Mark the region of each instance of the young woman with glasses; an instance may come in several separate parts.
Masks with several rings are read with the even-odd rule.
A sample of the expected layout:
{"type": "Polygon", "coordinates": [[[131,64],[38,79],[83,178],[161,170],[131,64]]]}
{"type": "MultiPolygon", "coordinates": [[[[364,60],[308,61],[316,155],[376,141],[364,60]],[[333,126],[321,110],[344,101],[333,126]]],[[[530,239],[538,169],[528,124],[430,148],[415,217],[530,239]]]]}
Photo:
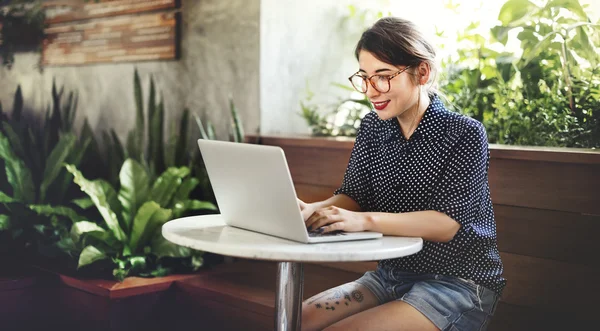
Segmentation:
{"type": "Polygon", "coordinates": [[[323,292],[303,302],[303,330],[484,330],[489,322],[506,282],[502,275],[503,267],[497,247],[495,223],[488,182],[489,155],[486,131],[480,122],[445,109],[435,89],[436,70],[434,49],[410,21],[397,18],[383,18],[363,33],[354,51],[360,69],[349,78],[355,89],[367,95],[375,110],[363,118],[341,187],[328,200],[311,203],[299,202],[307,227],[324,233],[334,231],[375,231],[390,235],[422,237],[424,241],[423,250],[413,255],[379,262],[376,270],[368,272],[357,280],[323,292]]]}

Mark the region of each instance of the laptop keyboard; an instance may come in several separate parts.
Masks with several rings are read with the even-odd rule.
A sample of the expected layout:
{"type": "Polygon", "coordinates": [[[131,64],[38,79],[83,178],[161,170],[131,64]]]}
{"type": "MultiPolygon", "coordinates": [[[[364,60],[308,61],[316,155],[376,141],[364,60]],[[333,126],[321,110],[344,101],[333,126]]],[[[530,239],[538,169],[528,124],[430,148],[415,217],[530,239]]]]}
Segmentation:
{"type": "Polygon", "coordinates": [[[336,236],[345,235],[346,233],[347,232],[341,231],[334,231],[326,233],[321,233],[314,231],[308,231],[309,237],[325,237],[336,236]]]}

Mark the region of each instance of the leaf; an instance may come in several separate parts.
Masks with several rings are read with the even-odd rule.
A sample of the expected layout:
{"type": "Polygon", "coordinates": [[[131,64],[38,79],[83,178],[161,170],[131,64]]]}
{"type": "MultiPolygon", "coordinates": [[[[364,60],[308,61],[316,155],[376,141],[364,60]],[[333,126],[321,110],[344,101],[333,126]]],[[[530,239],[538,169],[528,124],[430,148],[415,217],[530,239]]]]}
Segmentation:
{"type": "Polygon", "coordinates": [[[187,257],[191,255],[191,249],[186,247],[175,244],[165,239],[162,235],[161,231],[156,231],[152,239],[151,244],[151,252],[159,258],[168,257],[178,258],[182,258],[187,257]]]}
{"type": "MultiPolygon", "coordinates": [[[[67,171],[62,171],[56,181],[57,185],[50,186],[54,200],[60,202],[64,201],[65,195],[70,186],[73,185],[73,176],[67,171]]],[[[92,142],[93,137],[86,137],[81,145],[76,143],[73,151],[69,154],[65,163],[74,164],[72,165],[78,166],[80,165],[84,156],[87,152],[92,142]]]]}
{"type": "Polygon", "coordinates": [[[193,272],[197,270],[204,265],[204,260],[202,256],[204,252],[192,251],[191,264],[193,272]]]}
{"type": "Polygon", "coordinates": [[[13,127],[10,123],[6,122],[2,122],[2,128],[6,136],[9,141],[12,148],[16,156],[20,158],[25,158],[25,149],[22,144],[21,140],[13,127]]]}
{"type": "Polygon", "coordinates": [[[113,271],[113,275],[115,278],[116,279],[121,282],[129,275],[129,269],[121,268],[115,268],[113,271]]]}
{"type": "Polygon", "coordinates": [[[67,98],[66,104],[61,111],[61,121],[63,124],[63,131],[66,132],[70,132],[71,130],[71,125],[70,120],[72,115],[71,113],[74,94],[73,92],[70,92],[67,98]]]}
{"type": "Polygon", "coordinates": [[[67,118],[67,122],[69,127],[68,133],[72,131],[74,127],[74,124],[75,116],[77,112],[77,107],[79,99],[79,95],[77,91],[73,91],[75,92],[72,92],[73,98],[70,104],[69,105],[71,109],[70,112],[70,117],[67,118]]]}
{"type": "Polygon", "coordinates": [[[545,7],[545,9],[554,8],[565,9],[575,14],[587,22],[588,17],[578,0],[551,0],[545,7]]]}
{"type": "Polygon", "coordinates": [[[180,201],[187,200],[192,191],[198,186],[200,182],[197,178],[193,177],[187,177],[182,183],[179,187],[173,198],[173,201],[180,201]]]}
{"type": "Polygon", "coordinates": [[[191,171],[186,167],[175,168],[171,167],[161,174],[153,184],[148,200],[154,201],[164,208],[168,207],[174,195],[177,191],[182,182],[183,178],[187,177],[191,171]]]}
{"type": "Polygon", "coordinates": [[[544,50],[547,49],[552,42],[552,39],[556,36],[557,32],[552,32],[546,35],[527,53],[523,53],[523,57],[525,60],[524,64],[522,66],[526,66],[530,62],[544,50]]]}
{"type": "Polygon", "coordinates": [[[64,86],[60,88],[62,89],[57,93],[55,80],[53,77],[52,90],[52,111],[50,116],[49,129],[48,150],[53,148],[58,142],[60,133],[63,128],[61,116],[61,106],[60,106],[62,95],[64,91],[64,86]]]}
{"type": "Polygon", "coordinates": [[[201,139],[209,140],[210,139],[207,133],[204,128],[203,124],[200,118],[197,114],[194,114],[194,116],[195,120],[200,132],[201,139]]]}
{"type": "Polygon", "coordinates": [[[131,269],[130,270],[136,274],[143,270],[145,270],[147,265],[146,261],[146,257],[142,256],[133,256],[128,259],[129,264],[131,265],[131,269]]]}
{"type": "Polygon", "coordinates": [[[118,198],[118,194],[117,193],[111,184],[101,179],[95,180],[99,184],[104,193],[106,197],[106,201],[107,201],[112,211],[114,211],[117,216],[120,216],[122,213],[122,207],[118,198]]]}
{"type": "Polygon", "coordinates": [[[13,188],[13,198],[26,203],[33,203],[35,200],[35,191],[30,170],[26,167],[24,162],[16,156],[11,148],[10,143],[6,137],[0,132],[0,158],[4,159],[5,168],[7,179],[13,188]]]}
{"type": "Polygon", "coordinates": [[[236,142],[244,142],[245,135],[244,132],[243,126],[239,116],[239,112],[238,112],[233,100],[232,96],[229,97],[230,108],[232,119],[232,124],[234,140],[236,142]]]}
{"type": "Polygon", "coordinates": [[[345,99],[341,101],[341,103],[350,102],[356,103],[367,107],[370,109],[371,109],[372,105],[370,101],[367,99],[355,99],[349,98],[351,99],[345,99]]]}
{"type": "Polygon", "coordinates": [[[152,271],[150,274],[151,276],[156,277],[164,277],[172,273],[172,268],[164,267],[158,267],[157,269],[152,271]]]}
{"type": "Polygon", "coordinates": [[[496,40],[504,45],[506,45],[506,44],[508,40],[508,33],[512,28],[510,27],[500,26],[496,26],[491,29],[491,33],[495,40],[496,40]]]}
{"type": "Polygon", "coordinates": [[[117,151],[117,148],[113,146],[113,141],[111,135],[106,132],[102,132],[102,137],[106,146],[107,146],[106,151],[107,157],[109,161],[108,166],[108,179],[111,184],[117,186],[119,181],[118,174],[122,165],[124,160],[119,158],[119,155],[117,151]]]}
{"type": "Polygon", "coordinates": [[[114,205],[114,199],[118,201],[116,193],[108,188],[112,188],[107,182],[99,180],[91,181],[87,180],[73,165],[67,165],[68,170],[74,177],[74,182],[79,185],[84,192],[89,195],[109,228],[113,233],[116,239],[123,243],[128,239],[119,224],[119,220],[115,211],[111,207],[111,200],[114,205]]]}
{"type": "Polygon", "coordinates": [[[127,233],[131,228],[131,223],[143,202],[145,202],[149,192],[149,180],[148,175],[142,165],[132,159],[127,159],[122,166],[119,176],[121,185],[118,198],[123,208],[123,218],[125,222],[127,233]]]}
{"type": "Polygon", "coordinates": [[[82,235],[94,232],[102,234],[102,233],[107,234],[106,230],[101,227],[97,224],[92,222],[86,221],[80,221],[75,223],[74,223],[71,229],[70,233],[71,237],[74,242],[79,242],[82,235]]]}
{"type": "Polygon", "coordinates": [[[217,207],[213,203],[205,201],[193,200],[185,200],[183,201],[178,201],[173,205],[174,218],[178,218],[184,215],[185,212],[189,210],[217,210],[217,207]]]}
{"type": "Polygon", "coordinates": [[[183,112],[180,122],[178,136],[175,147],[175,161],[174,165],[177,166],[185,165],[187,152],[188,148],[187,144],[188,138],[189,109],[186,108],[183,112]]]}
{"type": "Polygon", "coordinates": [[[580,27],[576,28],[576,33],[573,39],[577,47],[573,47],[574,51],[583,58],[588,60],[593,67],[596,67],[598,60],[598,53],[589,37],[584,28],[580,26],[580,27]]]}
{"type": "Polygon", "coordinates": [[[507,53],[501,53],[495,60],[498,72],[499,72],[501,77],[504,82],[508,82],[512,78],[516,72],[513,63],[515,62],[516,58],[511,55],[513,54],[507,53]]]}
{"type": "Polygon", "coordinates": [[[171,214],[172,213],[170,209],[163,209],[155,201],[150,201],[143,204],[138,211],[134,219],[129,244],[132,252],[135,253],[138,248],[144,246],[158,228],[163,224],[170,220],[171,214]]]}
{"type": "Polygon", "coordinates": [[[216,140],[216,136],[213,124],[209,121],[207,123],[207,133],[209,140],[216,140]]]}
{"type": "Polygon", "coordinates": [[[176,123],[172,122],[169,129],[169,136],[165,146],[165,167],[171,167],[175,166],[181,161],[176,159],[176,155],[178,147],[177,145],[180,137],[176,123]]]}
{"type": "Polygon", "coordinates": [[[188,200],[184,202],[189,204],[189,209],[192,210],[217,210],[217,208],[213,203],[206,201],[192,200],[188,200]]]}
{"type": "Polygon", "coordinates": [[[14,96],[13,105],[12,120],[15,122],[19,122],[21,119],[23,107],[23,99],[22,90],[20,84],[19,84],[16,91],[14,96]]]}
{"type": "Polygon", "coordinates": [[[165,170],[164,159],[164,104],[161,95],[161,100],[158,105],[156,111],[154,115],[151,119],[151,126],[149,130],[151,130],[150,139],[154,142],[152,143],[153,149],[149,154],[150,160],[154,165],[154,169],[155,173],[160,173],[165,170]]]}
{"type": "Polygon", "coordinates": [[[510,0],[505,2],[500,11],[498,16],[498,20],[500,20],[504,26],[516,26],[525,18],[527,14],[536,11],[534,10],[539,8],[531,2],[526,0],[510,0]]]}
{"type": "Polygon", "coordinates": [[[110,134],[110,136],[112,140],[112,149],[113,147],[119,160],[124,160],[125,158],[125,152],[123,146],[120,141],[114,129],[111,129],[110,134]]]}
{"type": "Polygon", "coordinates": [[[77,269],[78,269],[84,266],[89,265],[97,261],[107,259],[108,257],[104,252],[94,246],[90,246],[85,247],[80,254],[77,269]]]}
{"type": "Polygon", "coordinates": [[[46,167],[44,170],[43,179],[40,188],[40,201],[44,202],[46,198],[46,193],[48,188],[55,180],[59,174],[60,171],[63,170],[63,166],[69,155],[74,149],[77,139],[74,134],[67,134],[62,136],[61,136],[57,144],[50,154],[46,163],[46,167]]]}
{"type": "Polygon", "coordinates": [[[0,203],[9,203],[16,202],[18,201],[14,199],[3,192],[0,191],[0,203]]]}
{"type": "Polygon", "coordinates": [[[62,206],[40,205],[27,205],[28,208],[40,215],[45,216],[63,216],[69,218],[73,222],[77,222],[86,218],[79,215],[72,209],[67,207],[62,206]]]}
{"type": "Polygon", "coordinates": [[[87,197],[85,198],[75,199],[71,201],[72,203],[76,205],[80,208],[85,210],[95,205],[91,198],[87,197]]]}
{"type": "Polygon", "coordinates": [[[355,91],[353,87],[343,84],[333,82],[331,85],[342,89],[350,92],[354,92],[355,91]]]}
{"type": "Polygon", "coordinates": [[[57,243],[56,241],[56,246],[61,250],[67,254],[72,257],[75,256],[80,255],[81,252],[77,245],[73,242],[72,238],[68,237],[62,237],[57,243]]]}
{"type": "Polygon", "coordinates": [[[7,230],[9,230],[11,227],[10,219],[8,215],[0,215],[0,231],[7,230]]]}
{"type": "Polygon", "coordinates": [[[143,138],[144,136],[145,124],[143,102],[143,94],[140,79],[138,72],[136,67],[134,74],[134,92],[136,111],[136,125],[132,135],[133,142],[130,151],[130,157],[139,158],[140,154],[143,149],[143,138]]]}
{"type": "Polygon", "coordinates": [[[155,150],[154,141],[155,143],[155,135],[158,133],[153,131],[154,122],[157,110],[156,108],[155,86],[153,77],[151,75],[150,80],[150,88],[148,100],[147,104],[148,106],[148,122],[149,126],[148,133],[148,142],[147,157],[151,160],[156,156],[151,153],[155,150]]]}

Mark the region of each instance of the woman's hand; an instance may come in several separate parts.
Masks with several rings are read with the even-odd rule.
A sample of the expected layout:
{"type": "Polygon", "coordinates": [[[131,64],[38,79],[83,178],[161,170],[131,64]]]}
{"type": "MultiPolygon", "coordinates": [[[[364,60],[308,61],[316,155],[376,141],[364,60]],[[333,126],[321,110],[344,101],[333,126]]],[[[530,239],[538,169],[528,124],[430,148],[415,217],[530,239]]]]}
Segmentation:
{"type": "Polygon", "coordinates": [[[305,203],[305,202],[299,199],[297,199],[301,212],[304,221],[306,222],[312,214],[316,211],[316,207],[313,206],[315,205],[305,203]]]}
{"type": "Polygon", "coordinates": [[[309,231],[322,228],[322,232],[325,233],[333,231],[358,232],[368,230],[367,228],[368,220],[364,213],[355,212],[333,206],[323,208],[312,212],[310,216],[305,222],[309,231]]]}

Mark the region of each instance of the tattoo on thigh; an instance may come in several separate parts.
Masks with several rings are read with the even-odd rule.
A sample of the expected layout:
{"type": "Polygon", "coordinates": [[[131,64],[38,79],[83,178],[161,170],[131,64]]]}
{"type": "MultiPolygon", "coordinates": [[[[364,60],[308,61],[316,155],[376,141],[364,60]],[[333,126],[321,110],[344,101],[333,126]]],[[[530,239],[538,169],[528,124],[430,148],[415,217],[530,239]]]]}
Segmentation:
{"type": "Polygon", "coordinates": [[[359,290],[348,291],[345,286],[342,286],[332,289],[310,299],[306,304],[313,305],[318,309],[323,309],[327,310],[334,311],[341,306],[349,306],[352,301],[355,301],[359,303],[363,301],[364,297],[363,293],[359,290]]]}
{"type": "Polygon", "coordinates": [[[352,292],[352,296],[356,301],[361,302],[363,301],[364,297],[362,292],[358,290],[356,290],[352,292]]]}

